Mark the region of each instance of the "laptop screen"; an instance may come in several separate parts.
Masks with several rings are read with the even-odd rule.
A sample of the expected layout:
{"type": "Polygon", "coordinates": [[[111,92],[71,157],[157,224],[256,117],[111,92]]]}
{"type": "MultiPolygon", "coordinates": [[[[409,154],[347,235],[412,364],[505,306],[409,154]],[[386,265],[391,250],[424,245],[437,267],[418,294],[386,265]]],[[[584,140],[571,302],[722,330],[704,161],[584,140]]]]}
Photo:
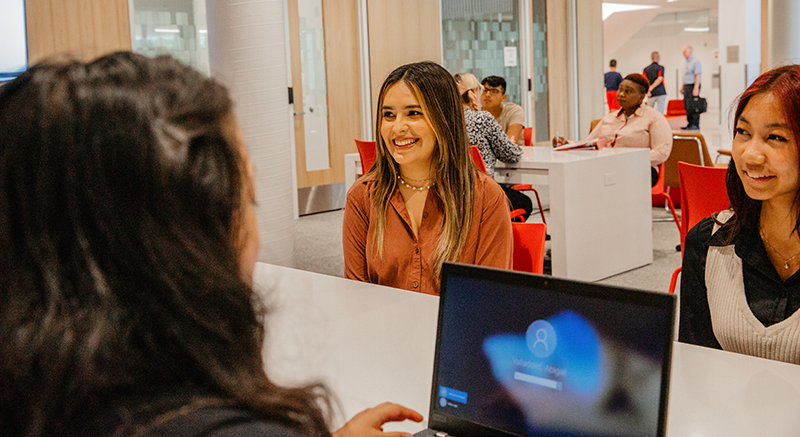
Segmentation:
{"type": "Polygon", "coordinates": [[[639,291],[465,265],[446,264],[443,270],[438,333],[429,426],[456,435],[586,436],[662,436],[664,432],[675,306],[674,295],[639,291]]]}

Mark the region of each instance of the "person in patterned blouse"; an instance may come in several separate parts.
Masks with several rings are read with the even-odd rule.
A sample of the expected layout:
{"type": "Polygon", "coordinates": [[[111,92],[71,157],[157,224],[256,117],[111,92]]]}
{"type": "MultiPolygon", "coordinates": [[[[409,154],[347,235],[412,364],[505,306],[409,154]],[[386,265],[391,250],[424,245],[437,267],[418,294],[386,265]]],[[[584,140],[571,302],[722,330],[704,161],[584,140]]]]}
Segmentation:
{"type": "MultiPolygon", "coordinates": [[[[505,133],[500,125],[490,113],[479,110],[478,105],[481,85],[472,73],[458,73],[454,77],[461,96],[468,136],[471,145],[477,146],[481,154],[489,176],[493,177],[496,160],[507,163],[514,163],[519,162],[523,154],[522,148],[514,144],[505,133]]],[[[525,209],[524,222],[532,211],[532,203],[530,198],[524,194],[511,188],[509,184],[500,184],[504,190],[511,203],[512,209],[525,209]]]]}

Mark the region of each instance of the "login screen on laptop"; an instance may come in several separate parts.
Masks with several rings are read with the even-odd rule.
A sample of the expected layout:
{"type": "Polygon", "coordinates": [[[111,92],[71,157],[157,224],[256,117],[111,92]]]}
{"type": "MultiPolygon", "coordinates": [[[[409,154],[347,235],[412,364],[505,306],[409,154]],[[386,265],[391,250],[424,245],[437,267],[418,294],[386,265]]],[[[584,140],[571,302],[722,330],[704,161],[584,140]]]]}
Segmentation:
{"type": "Polygon", "coordinates": [[[662,409],[666,396],[674,308],[649,304],[632,290],[608,290],[609,296],[604,296],[605,289],[594,285],[549,279],[521,281],[512,274],[509,281],[448,273],[442,303],[431,415],[443,419],[463,419],[511,434],[526,436],[657,436],[663,425],[662,409]]]}

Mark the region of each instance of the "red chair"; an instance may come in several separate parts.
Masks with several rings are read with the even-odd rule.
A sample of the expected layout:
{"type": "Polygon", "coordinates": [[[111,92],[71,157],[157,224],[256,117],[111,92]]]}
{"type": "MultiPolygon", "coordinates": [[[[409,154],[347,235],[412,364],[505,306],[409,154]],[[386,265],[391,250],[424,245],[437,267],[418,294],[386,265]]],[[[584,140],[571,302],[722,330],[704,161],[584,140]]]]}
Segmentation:
{"type": "Polygon", "coordinates": [[[666,191],[664,182],[665,178],[665,163],[660,163],[658,172],[659,174],[657,184],[651,188],[652,203],[653,205],[662,204],[666,201],[670,209],[679,232],[682,236],[682,224],[677,214],[672,200],[670,196],[666,191]]]}
{"type": "MultiPolygon", "coordinates": [[[[543,224],[546,224],[544,212],[539,196],[538,191],[533,188],[530,184],[514,184],[511,188],[518,191],[532,191],[536,198],[543,224]]],[[[477,146],[470,146],[470,155],[478,168],[486,174],[487,170],[481,154],[477,146]]],[[[511,218],[521,217],[524,213],[523,209],[518,209],[511,212],[511,218]]]]}
{"type": "Polygon", "coordinates": [[[677,282],[678,277],[682,270],[682,267],[678,267],[673,273],[671,277],[671,280],[669,288],[669,292],[670,294],[674,294],[677,282]]]}
{"type": "Polygon", "coordinates": [[[518,271],[531,272],[537,274],[543,274],[543,266],[545,250],[546,229],[546,225],[542,223],[512,223],[512,227],[514,243],[513,256],[513,270],[518,271]]]}
{"type": "Polygon", "coordinates": [[[487,169],[484,162],[479,150],[477,146],[470,146],[469,148],[470,154],[472,158],[478,169],[485,173],[488,173],[487,169]]]}
{"type": "Polygon", "coordinates": [[[668,101],[667,110],[665,117],[675,116],[680,117],[685,117],[686,115],[683,99],[674,99],[668,101]]]}
{"type": "Polygon", "coordinates": [[[376,159],[376,141],[364,141],[356,139],[355,141],[359,152],[362,169],[362,174],[366,174],[372,167],[376,159]]]}
{"type": "Polygon", "coordinates": [[[699,166],[679,161],[678,167],[680,182],[681,208],[681,249],[682,253],[686,233],[704,218],[730,207],[726,184],[727,168],[699,166]]]}
{"type": "Polygon", "coordinates": [[[533,128],[531,127],[527,127],[523,129],[524,146],[532,146],[533,144],[532,140],[533,128]]]}
{"type": "Polygon", "coordinates": [[[681,126],[686,123],[686,115],[684,105],[682,99],[675,99],[667,101],[667,109],[665,117],[673,130],[679,130],[681,126]]]}

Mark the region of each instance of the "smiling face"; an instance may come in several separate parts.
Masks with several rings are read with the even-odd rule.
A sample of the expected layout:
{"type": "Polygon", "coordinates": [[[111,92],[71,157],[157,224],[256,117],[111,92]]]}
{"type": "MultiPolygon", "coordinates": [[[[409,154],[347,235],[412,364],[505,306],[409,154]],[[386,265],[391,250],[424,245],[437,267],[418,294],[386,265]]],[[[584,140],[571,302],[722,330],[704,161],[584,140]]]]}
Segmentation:
{"type": "Polygon", "coordinates": [[[630,80],[624,80],[620,83],[617,95],[617,102],[622,109],[625,110],[638,108],[641,104],[645,96],[641,86],[637,83],[630,80]]]}
{"type": "Polygon", "coordinates": [[[796,139],[788,123],[780,101],[771,93],[764,93],[752,97],[738,119],[732,149],[732,153],[738,175],[742,181],[745,192],[751,199],[778,204],[784,203],[791,206],[798,191],[798,175],[800,171],[800,159],[796,139]]]}
{"type": "Polygon", "coordinates": [[[415,175],[425,175],[430,172],[433,152],[436,145],[436,135],[427,119],[423,109],[412,89],[405,82],[401,81],[388,88],[385,94],[381,110],[380,133],[389,153],[400,168],[402,173],[410,176],[415,175]]]}

